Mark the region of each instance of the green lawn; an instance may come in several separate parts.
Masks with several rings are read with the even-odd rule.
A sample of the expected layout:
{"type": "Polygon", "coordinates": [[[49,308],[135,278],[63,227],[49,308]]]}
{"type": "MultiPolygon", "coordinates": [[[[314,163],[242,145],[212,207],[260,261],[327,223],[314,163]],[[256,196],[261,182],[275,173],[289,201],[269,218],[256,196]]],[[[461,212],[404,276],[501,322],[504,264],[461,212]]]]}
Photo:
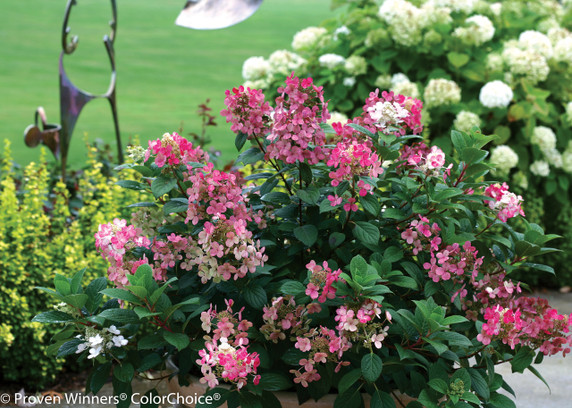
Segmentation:
{"type": "MultiPolygon", "coordinates": [[[[196,105],[211,97],[213,110],[218,113],[223,107],[224,90],[242,83],[241,71],[242,61],[253,55],[267,56],[275,49],[289,48],[293,34],[303,27],[317,24],[333,14],[329,8],[330,0],[266,0],[254,16],[242,23],[226,29],[213,31],[195,31],[173,25],[174,21],[185,2],[181,0],[118,0],[118,30],[115,44],[118,76],[117,96],[120,125],[124,144],[135,134],[144,143],[167,132],[176,131],[182,123],[186,131],[197,130],[196,105]]],[[[57,62],[61,48],[61,29],[66,0],[2,0],[0,8],[0,93],[2,104],[0,111],[1,138],[11,140],[16,161],[24,163],[38,158],[39,149],[29,149],[23,143],[23,129],[32,122],[36,106],[45,106],[49,122],[59,122],[59,100],[57,62]]],[[[79,46],[74,54],[65,58],[65,65],[71,80],[87,91],[100,94],[107,89],[109,78],[109,65],[102,41],[103,35],[109,31],[107,23],[110,18],[110,2],[103,0],[78,0],[70,19],[71,34],[79,34],[79,46]]],[[[70,164],[81,164],[85,156],[82,138],[86,132],[91,140],[99,138],[114,143],[113,126],[107,100],[94,100],[84,108],[75,130],[70,149],[70,164]]],[[[220,116],[216,130],[212,131],[213,147],[222,150],[224,158],[232,158],[233,146],[229,128],[220,116]]]]}

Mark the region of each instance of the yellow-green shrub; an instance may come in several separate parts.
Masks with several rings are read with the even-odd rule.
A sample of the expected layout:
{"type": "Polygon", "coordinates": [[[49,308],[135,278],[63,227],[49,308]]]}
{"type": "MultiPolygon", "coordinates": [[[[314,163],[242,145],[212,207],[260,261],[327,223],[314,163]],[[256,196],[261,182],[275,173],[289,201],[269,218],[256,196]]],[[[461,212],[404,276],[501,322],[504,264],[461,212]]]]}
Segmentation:
{"type": "Polygon", "coordinates": [[[29,388],[39,388],[48,384],[62,367],[63,361],[47,357],[46,345],[53,334],[43,326],[30,322],[33,316],[51,306],[52,301],[44,293],[34,289],[38,286],[50,286],[56,273],[70,276],[79,269],[86,267],[90,274],[104,275],[108,265],[95,251],[94,236],[99,224],[115,217],[127,217],[130,212],[124,204],[136,201],[135,192],[117,187],[115,177],[105,177],[100,170],[102,165],[97,159],[97,148],[88,147],[87,169],[79,175],[77,196],[84,203],[75,216],[71,215],[69,207],[70,196],[65,184],[60,180],[50,187],[50,172],[43,152],[39,163],[31,163],[23,169],[23,174],[18,173],[12,165],[9,143],[6,142],[0,169],[0,284],[0,382],[15,381],[29,388]]]}

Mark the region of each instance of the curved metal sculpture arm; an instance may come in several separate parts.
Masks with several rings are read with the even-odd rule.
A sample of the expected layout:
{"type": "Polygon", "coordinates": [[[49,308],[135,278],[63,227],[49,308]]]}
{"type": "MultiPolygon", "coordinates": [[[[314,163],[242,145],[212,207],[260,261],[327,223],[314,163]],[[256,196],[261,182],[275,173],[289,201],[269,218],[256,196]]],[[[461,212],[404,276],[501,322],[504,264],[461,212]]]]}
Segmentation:
{"type": "MultiPolygon", "coordinates": [[[[65,54],[70,54],[74,52],[78,45],[79,39],[77,35],[72,36],[70,41],[68,37],[71,31],[71,29],[68,25],[69,20],[73,6],[77,5],[77,0],[68,0],[65,11],[63,24],[62,31],[62,48],[65,54]]],[[[111,0],[112,14],[112,19],[109,23],[111,30],[108,36],[106,36],[104,40],[109,39],[112,45],[113,45],[117,28],[117,11],[116,0],[111,0]]]]}

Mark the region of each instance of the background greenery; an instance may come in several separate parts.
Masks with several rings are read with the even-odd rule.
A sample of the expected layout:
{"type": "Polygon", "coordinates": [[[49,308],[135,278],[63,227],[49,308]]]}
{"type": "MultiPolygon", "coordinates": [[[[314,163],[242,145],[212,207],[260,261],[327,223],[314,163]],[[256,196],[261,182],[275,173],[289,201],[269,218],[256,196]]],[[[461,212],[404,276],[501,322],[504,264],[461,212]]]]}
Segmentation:
{"type": "MultiPolygon", "coordinates": [[[[251,55],[267,55],[275,49],[289,48],[293,35],[302,28],[316,23],[331,15],[329,0],[265,0],[260,8],[250,19],[233,27],[212,31],[195,31],[177,26],[173,23],[185,2],[180,0],[144,1],[138,0],[118,0],[118,30],[115,45],[118,76],[117,95],[120,125],[124,144],[134,135],[139,135],[142,144],[169,131],[176,131],[182,124],[186,132],[198,130],[199,122],[195,114],[198,105],[211,97],[213,111],[217,113],[223,108],[224,90],[242,83],[241,68],[244,60],[251,55]]],[[[39,157],[39,149],[29,149],[23,143],[23,129],[32,122],[36,106],[44,106],[50,123],[59,123],[58,57],[61,50],[61,35],[63,15],[67,1],[21,0],[1,0],[0,9],[0,92],[2,98],[0,139],[8,138],[11,142],[15,161],[24,164],[39,157]]],[[[110,2],[99,0],[79,0],[72,12],[69,24],[72,35],[79,35],[79,46],[74,54],[65,58],[65,65],[70,78],[75,84],[92,93],[104,93],[109,83],[109,63],[102,41],[103,36],[109,32],[110,2]]],[[[70,162],[71,166],[85,162],[85,146],[82,139],[87,131],[91,140],[99,138],[113,143],[114,135],[110,109],[106,100],[95,100],[86,106],[79,119],[70,148],[70,162]]],[[[234,145],[222,118],[218,127],[211,131],[214,146],[229,158],[234,145]]]]}

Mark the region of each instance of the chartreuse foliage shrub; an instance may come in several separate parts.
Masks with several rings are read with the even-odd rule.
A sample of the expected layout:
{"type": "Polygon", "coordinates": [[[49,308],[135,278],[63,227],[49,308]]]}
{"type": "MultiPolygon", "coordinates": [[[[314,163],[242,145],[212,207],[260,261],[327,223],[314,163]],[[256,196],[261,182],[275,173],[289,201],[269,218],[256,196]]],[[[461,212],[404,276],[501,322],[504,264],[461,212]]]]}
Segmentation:
{"type": "Polygon", "coordinates": [[[272,107],[261,91],[240,87],[226,93],[224,115],[236,134],[237,162],[255,167],[247,177],[215,169],[207,154],[177,134],[166,134],[140,150],[133,164],[126,166],[144,175],[144,181],[124,180],[120,185],[146,193],[138,216],[130,220],[110,219],[96,233],[96,246],[109,262],[107,276],[81,285],[83,270],[70,279],[56,278],[52,289],[42,288],[63,306],[37,315],[33,321],[63,325],[51,350],[59,357],[71,355],[94,362],[93,371],[86,384],[96,394],[111,375],[115,394],[130,393],[132,380],[150,369],[163,370],[170,358],[178,362],[178,381],[184,385],[193,374],[222,398],[207,406],[219,406],[226,402],[230,408],[281,407],[273,391],[286,390],[296,392],[301,402],[337,393],[334,408],[360,408],[368,398],[372,408],[395,407],[390,394],[397,390],[417,399],[408,408],[515,408],[515,403],[500,390],[512,391],[494,367],[508,361],[515,372],[532,371],[545,355],[569,352],[572,341],[570,316],[558,314],[545,300],[524,295],[513,274],[519,270],[552,270],[534,261],[534,257],[554,251],[547,245],[554,237],[523,218],[523,198],[508,190],[505,184],[484,182],[482,177],[490,170],[483,147],[493,139],[475,128],[468,132],[451,131],[452,155],[420,142],[420,101],[400,95],[371,92],[360,115],[348,125],[327,125],[329,114],[322,88],[291,74],[272,107]]]}
{"type": "Polygon", "coordinates": [[[133,201],[134,193],[115,185],[116,179],[104,177],[101,173],[101,163],[97,162],[95,148],[90,148],[86,169],[76,181],[75,197],[82,203],[79,209],[73,209],[78,214],[71,216],[69,202],[70,194],[64,183],[57,181],[52,185],[49,169],[43,154],[39,163],[31,163],[21,171],[15,168],[10,155],[9,143],[5,142],[0,173],[0,285],[0,382],[18,382],[29,389],[43,387],[55,378],[64,361],[49,358],[46,347],[55,331],[50,328],[31,322],[31,318],[39,312],[53,305],[46,295],[37,291],[34,287],[50,285],[56,275],[67,277],[79,269],[88,267],[91,278],[101,273],[106,263],[95,250],[93,237],[100,223],[107,219],[126,215],[125,202],[133,201]]]}
{"type": "MultiPolygon", "coordinates": [[[[347,7],[337,17],[303,30],[294,36],[291,50],[279,50],[270,55],[250,58],[243,65],[244,85],[273,93],[284,74],[292,70],[312,76],[317,84],[324,85],[333,113],[331,120],[343,122],[359,112],[370,90],[377,88],[422,99],[424,106],[425,137],[432,140],[448,153],[451,147],[448,132],[452,129],[468,131],[476,124],[486,133],[498,135],[489,148],[489,162],[494,168],[487,179],[505,181],[513,187],[543,198],[542,209],[543,217],[537,220],[546,229],[569,238],[572,170],[572,32],[572,0],[507,0],[503,2],[472,0],[334,0],[333,5],[347,7]]],[[[572,262],[572,241],[564,239],[557,243],[563,252],[547,259],[559,271],[568,271],[572,262]]],[[[545,274],[543,283],[555,285],[572,284],[572,273],[566,273],[554,279],[545,274]]],[[[539,282],[536,276],[531,278],[531,283],[539,282]]]]}

